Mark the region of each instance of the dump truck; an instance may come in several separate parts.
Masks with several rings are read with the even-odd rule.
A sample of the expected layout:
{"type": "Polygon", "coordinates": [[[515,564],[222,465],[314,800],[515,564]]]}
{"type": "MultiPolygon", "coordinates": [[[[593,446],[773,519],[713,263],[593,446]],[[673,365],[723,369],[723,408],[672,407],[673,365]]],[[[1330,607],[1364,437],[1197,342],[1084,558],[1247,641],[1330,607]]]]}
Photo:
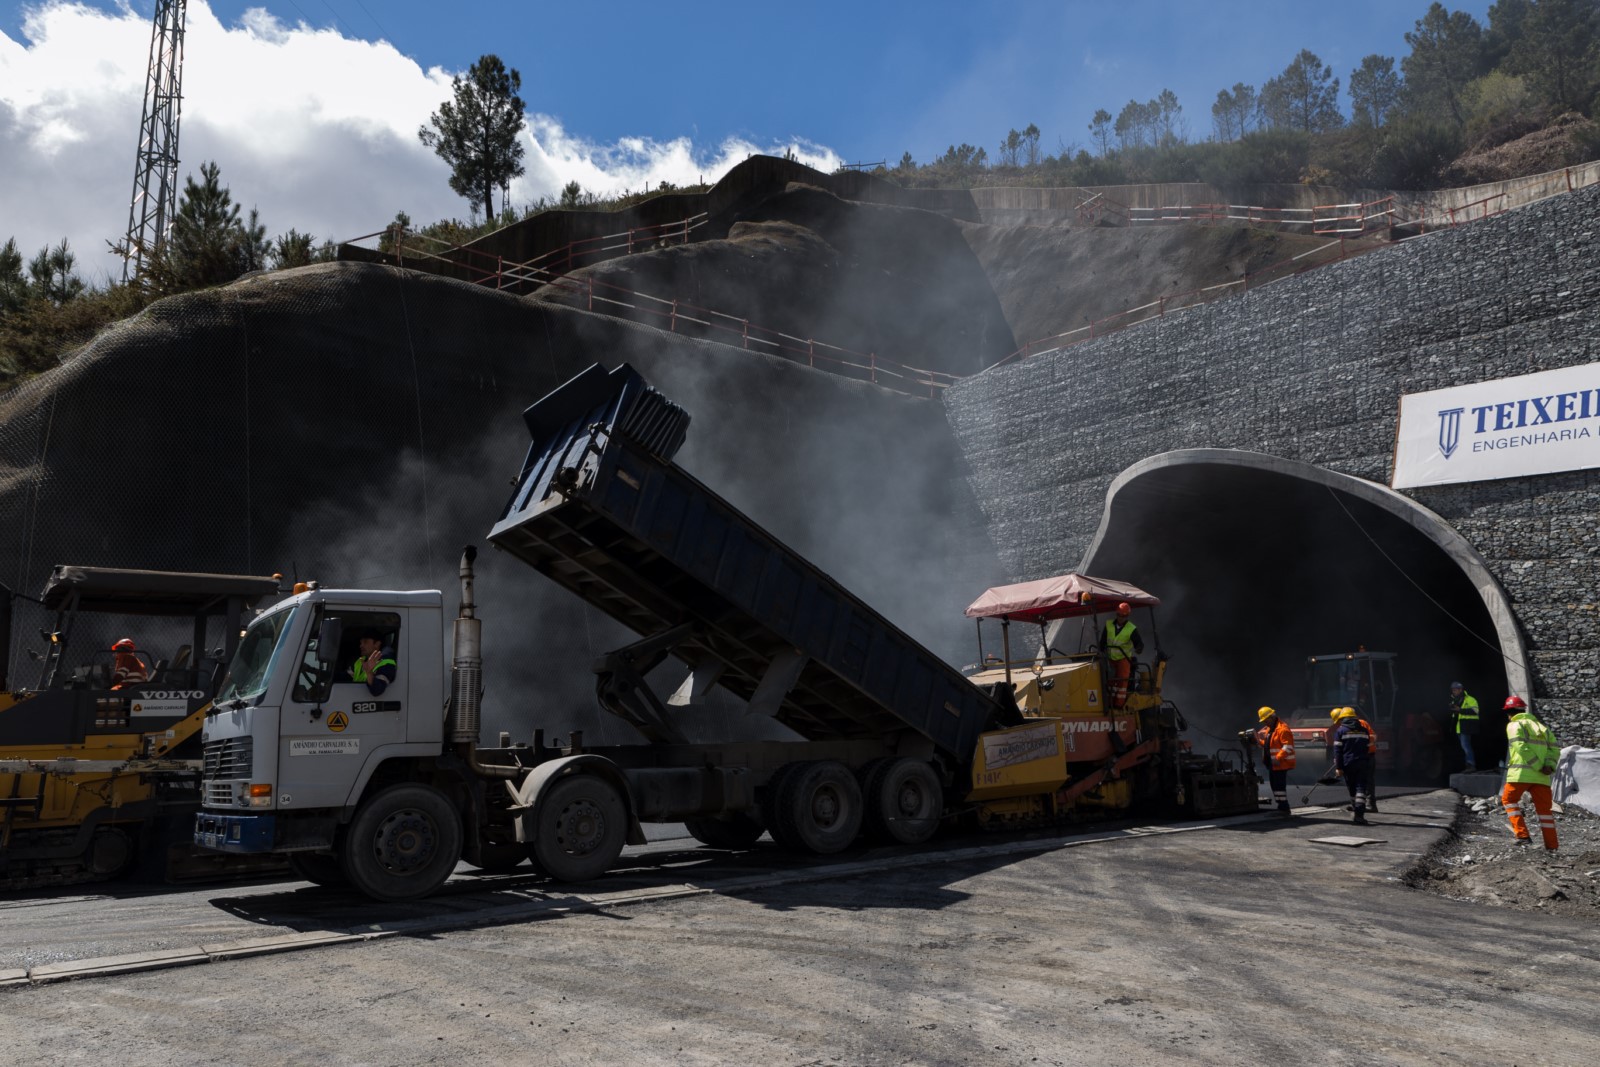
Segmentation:
{"type": "MultiPolygon", "coordinates": [[[[32,686],[11,686],[8,661],[0,666],[0,889],[28,888],[109,879],[138,867],[151,880],[181,879],[225,871],[230,865],[191,847],[193,815],[199,808],[200,734],[210,697],[255,603],[278,592],[278,578],[63,565],[54,567],[38,601],[49,624],[38,633],[44,651],[28,650],[39,670],[32,686]],[[173,646],[128,653],[138,659],[145,680],[116,687],[111,637],[148,632],[170,637],[173,646]]],[[[10,649],[16,595],[7,589],[0,617],[0,648],[10,649]]]]}
{"type": "Polygon", "coordinates": [[[1313,763],[1313,754],[1320,752],[1331,765],[1333,732],[1330,711],[1341,706],[1353,707],[1377,732],[1376,770],[1388,780],[1403,778],[1426,784],[1439,783],[1458,753],[1452,727],[1442,711],[1407,710],[1399,702],[1397,680],[1397,653],[1361,650],[1308,656],[1306,663],[1306,701],[1287,717],[1303,767],[1313,763]]]}
{"type": "MultiPolygon", "coordinates": [[[[746,847],[766,832],[786,850],[832,855],[863,837],[914,845],[963,816],[1000,825],[1144,803],[1207,813],[1256,809],[1253,771],[1189,753],[1176,710],[1159,698],[1160,675],[1143,675],[1137,706],[1066,705],[1057,698],[1102,687],[1097,653],[1044,654],[965,677],[672,461],[687,435],[689,416],[624,364],[610,371],[594,365],[523,413],[532,441],[489,542],[641,635],[593,662],[597,703],[635,728],[640,742],[590,747],[578,730],[558,745],[536,727],[528,740],[481,745],[482,627],[475,604],[475,546],[463,551],[450,664],[440,663],[444,624],[441,592],[309,588],[258,616],[245,634],[205,723],[202,809],[194,822],[196,844],[226,853],[284,853],[301,876],[322,884],[345,883],[378,900],[412,899],[434,892],[462,858],[479,869],[499,871],[527,860],[554,880],[583,881],[604,873],[627,843],[642,844],[644,822],[683,822],[697,839],[718,847],[746,847]],[[695,742],[686,738],[676,710],[702,702],[715,685],[793,732],[790,740],[695,742]],[[361,635],[375,637],[398,663],[396,677],[380,694],[350,677],[361,635]],[[645,679],[671,656],[686,669],[681,686],[663,698],[645,679]]],[[[1063,614],[1105,609],[1105,600],[1058,605],[1063,614]]]]}

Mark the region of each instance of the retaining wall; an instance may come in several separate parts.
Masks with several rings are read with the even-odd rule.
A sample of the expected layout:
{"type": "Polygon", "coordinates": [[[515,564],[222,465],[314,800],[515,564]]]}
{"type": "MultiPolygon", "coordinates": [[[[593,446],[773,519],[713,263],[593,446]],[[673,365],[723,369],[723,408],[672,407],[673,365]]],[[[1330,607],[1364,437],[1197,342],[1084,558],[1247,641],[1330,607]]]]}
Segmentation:
{"type": "MultiPolygon", "coordinates": [[[[1300,460],[1387,484],[1400,395],[1600,360],[1600,187],[1592,186],[1464,227],[1433,234],[1061,351],[988,371],[949,389],[944,402],[1011,578],[1033,579],[1077,565],[1094,534],[1112,478],[1139,458],[1179,448],[1239,448],[1300,460]]],[[[1471,542],[1506,589],[1528,641],[1535,696],[1566,742],[1600,743],[1600,619],[1596,612],[1600,470],[1412,490],[1406,495],[1445,518],[1471,542]]]]}

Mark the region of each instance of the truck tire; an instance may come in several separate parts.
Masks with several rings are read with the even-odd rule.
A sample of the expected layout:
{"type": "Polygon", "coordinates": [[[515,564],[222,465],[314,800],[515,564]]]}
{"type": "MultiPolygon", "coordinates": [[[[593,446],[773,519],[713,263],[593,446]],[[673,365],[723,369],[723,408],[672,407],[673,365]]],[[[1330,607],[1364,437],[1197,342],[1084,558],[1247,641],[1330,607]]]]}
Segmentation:
{"type": "Polygon", "coordinates": [[[317,885],[332,888],[349,888],[350,882],[341,867],[337,856],[306,852],[289,853],[287,859],[292,872],[299,878],[317,885]]]}
{"type": "Polygon", "coordinates": [[[901,844],[919,844],[931,838],[938,830],[943,812],[943,788],[931,765],[923,761],[905,758],[877,761],[869,767],[864,790],[864,820],[868,834],[876,840],[901,844]]]}
{"type": "Polygon", "coordinates": [[[459,815],[446,797],[434,787],[418,784],[399,784],[379,791],[361,806],[344,836],[342,867],[352,886],[371,898],[383,901],[411,900],[427,896],[439,888],[454,869],[461,856],[463,834],[459,815]]]}
{"type": "Polygon", "coordinates": [[[624,803],[614,786],[596,774],[577,774],[557,781],[539,802],[535,816],[536,836],[530,850],[534,865],[554,880],[566,882],[587,881],[602,875],[617,858],[626,840],[627,815],[624,803]]]}
{"type": "Polygon", "coordinates": [[[760,807],[761,821],[776,844],[788,851],[803,851],[800,842],[785,836],[784,821],[780,814],[780,804],[785,782],[801,768],[808,765],[802,762],[792,762],[781,766],[769,778],[763,791],[760,807]]]}
{"type": "Polygon", "coordinates": [[[777,825],[781,843],[793,850],[825,855],[841,852],[855,841],[862,823],[863,803],[861,788],[854,775],[842,762],[829,760],[802,764],[782,781],[777,804],[777,825]]]}
{"type": "Polygon", "coordinates": [[[745,813],[735,813],[728,817],[697,817],[684,819],[685,826],[692,837],[710,847],[725,849],[746,849],[753,845],[765,832],[765,827],[745,813]]]}

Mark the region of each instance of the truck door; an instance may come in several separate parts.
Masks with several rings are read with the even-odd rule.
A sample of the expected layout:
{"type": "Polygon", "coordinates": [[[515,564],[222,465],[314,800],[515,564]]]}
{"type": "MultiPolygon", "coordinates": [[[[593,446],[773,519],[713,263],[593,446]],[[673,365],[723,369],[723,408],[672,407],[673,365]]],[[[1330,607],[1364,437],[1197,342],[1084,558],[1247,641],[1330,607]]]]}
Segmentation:
{"type": "Polygon", "coordinates": [[[281,737],[279,806],[291,808],[342,806],[371,754],[382,746],[406,741],[405,709],[409,690],[407,664],[411,652],[405,611],[378,611],[321,605],[301,653],[301,665],[283,710],[281,737]],[[394,678],[380,694],[374,694],[368,682],[355,680],[358,661],[364,661],[363,642],[368,650],[376,642],[381,664],[376,673],[384,674],[392,659],[394,678]],[[322,623],[335,618],[340,624],[339,648],[324,651],[316,646],[329,629],[322,623]]]}

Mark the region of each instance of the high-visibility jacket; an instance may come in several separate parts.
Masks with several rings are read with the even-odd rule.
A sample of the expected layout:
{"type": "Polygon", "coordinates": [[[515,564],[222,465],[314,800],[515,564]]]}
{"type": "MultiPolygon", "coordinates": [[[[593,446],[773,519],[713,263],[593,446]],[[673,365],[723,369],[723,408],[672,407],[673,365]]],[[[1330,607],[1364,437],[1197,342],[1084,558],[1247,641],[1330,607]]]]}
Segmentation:
{"type": "Polygon", "coordinates": [[[381,693],[394,678],[397,670],[397,664],[390,650],[385,649],[379,654],[383,656],[374,667],[371,678],[369,678],[365,658],[357,658],[350,675],[354,681],[368,684],[369,690],[375,694],[381,693]],[[390,668],[385,673],[385,667],[390,668]]]}
{"type": "Polygon", "coordinates": [[[113,684],[112,688],[120,688],[126,685],[141,683],[147,680],[146,668],[140,659],[132,653],[116,652],[114,659],[114,667],[112,676],[113,684]]]}
{"type": "Polygon", "coordinates": [[[1142,651],[1142,640],[1138,635],[1136,625],[1131,621],[1118,625],[1116,619],[1107,621],[1102,646],[1110,660],[1132,659],[1136,649],[1142,651]]]}
{"type": "Polygon", "coordinates": [[[1455,730],[1456,734],[1477,734],[1479,719],[1479,705],[1475,698],[1464,691],[1459,702],[1452,698],[1451,703],[1453,714],[1455,730]]]}
{"type": "Polygon", "coordinates": [[[1287,724],[1280,720],[1270,730],[1264,726],[1257,730],[1257,737],[1263,748],[1264,757],[1272,771],[1285,771],[1294,769],[1296,765],[1296,758],[1292,731],[1287,724]]]}
{"type": "Polygon", "coordinates": [[[1557,765],[1561,749],[1552,731],[1525,710],[1509,719],[1506,732],[1508,743],[1506,782],[1523,784],[1548,785],[1557,765]]]}
{"type": "Polygon", "coordinates": [[[1334,760],[1339,769],[1347,769],[1351,766],[1371,759],[1375,751],[1374,740],[1363,719],[1343,720],[1335,730],[1334,739],[1334,760]]]}

